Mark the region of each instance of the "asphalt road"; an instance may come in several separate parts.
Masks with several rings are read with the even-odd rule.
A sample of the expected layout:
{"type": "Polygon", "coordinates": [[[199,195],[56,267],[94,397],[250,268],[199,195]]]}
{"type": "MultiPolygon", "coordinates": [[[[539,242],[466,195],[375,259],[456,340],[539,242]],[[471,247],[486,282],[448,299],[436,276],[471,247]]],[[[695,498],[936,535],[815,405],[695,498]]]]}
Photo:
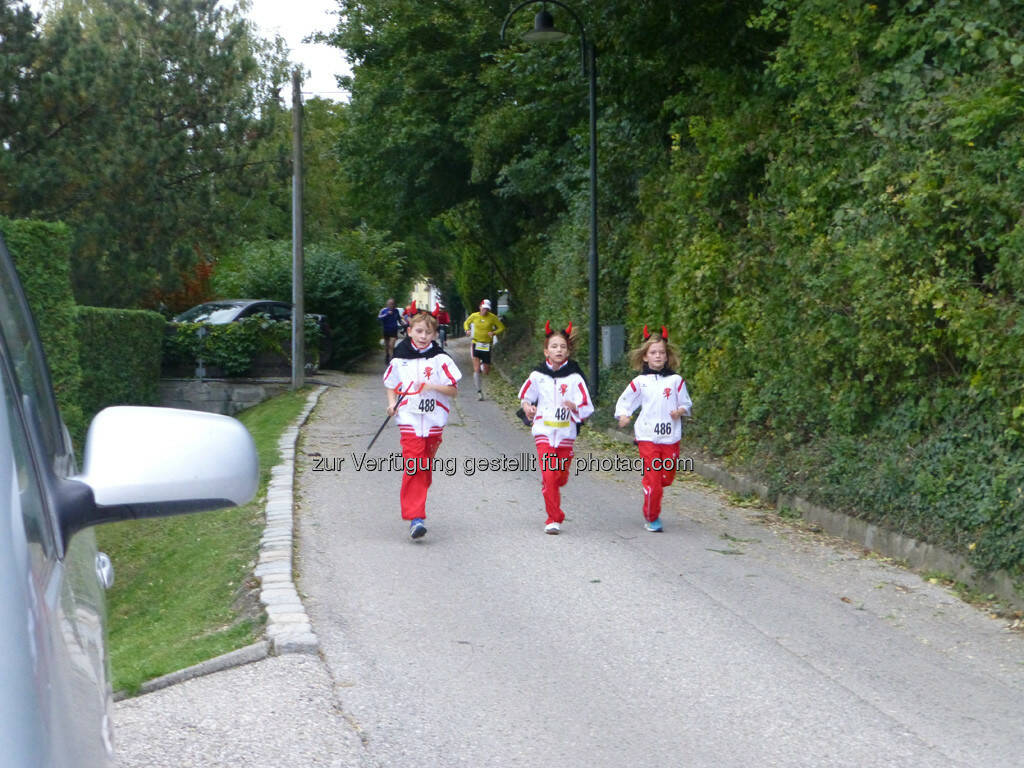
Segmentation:
{"type": "MultiPolygon", "coordinates": [[[[561,536],[547,536],[538,475],[527,471],[466,471],[469,457],[498,459],[533,454],[532,438],[503,404],[475,399],[464,341],[452,345],[466,380],[437,458],[449,461],[450,472],[437,472],[428,500],[427,536],[413,543],[398,510],[400,472],[370,468],[363,451],[385,415],[380,364],[341,378],[323,397],[303,431],[298,460],[298,583],[318,637],[343,726],[358,737],[358,753],[345,758],[363,766],[579,766],[585,768],[667,766],[1019,766],[1024,745],[1024,637],[919,576],[821,535],[783,524],[765,510],[737,507],[693,477],[683,477],[665,493],[664,534],[642,530],[639,473],[587,471],[571,478],[562,496],[568,517],[561,536]]],[[[369,455],[384,458],[398,450],[397,428],[390,424],[369,455]]],[[[578,458],[595,450],[584,440],[576,446],[578,458]]],[[[631,459],[633,446],[622,445],[618,454],[631,459]]],[[[600,403],[611,408],[616,392],[600,403]]]]}

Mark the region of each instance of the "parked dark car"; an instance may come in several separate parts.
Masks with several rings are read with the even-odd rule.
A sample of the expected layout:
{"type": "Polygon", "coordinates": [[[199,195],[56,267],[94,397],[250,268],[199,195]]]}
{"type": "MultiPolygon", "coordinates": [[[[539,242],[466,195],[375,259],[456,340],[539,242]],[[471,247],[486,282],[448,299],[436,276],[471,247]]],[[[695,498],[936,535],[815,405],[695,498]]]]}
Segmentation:
{"type": "Polygon", "coordinates": [[[226,299],[203,303],[187,310],[174,317],[173,322],[200,322],[214,324],[224,324],[261,314],[267,315],[271,320],[291,320],[292,312],[292,304],[285,302],[248,299],[226,299]]]}
{"type": "MultiPolygon", "coordinates": [[[[225,299],[204,303],[191,308],[173,317],[172,322],[197,322],[217,325],[230,323],[249,317],[264,315],[275,321],[292,321],[292,303],[257,299],[225,299]]],[[[330,359],[332,350],[330,328],[325,315],[306,312],[306,316],[316,320],[321,332],[320,351],[320,366],[326,365],[330,359]]]]}
{"type": "Polygon", "coordinates": [[[68,433],[57,407],[42,347],[6,246],[0,236],[0,680],[0,765],[58,768],[110,766],[113,762],[112,698],[106,647],[104,589],[114,582],[111,560],[98,550],[91,526],[99,523],[192,512],[246,503],[258,486],[258,460],[252,438],[241,423],[227,416],[166,408],[117,406],[101,411],[92,422],[85,442],[84,467],[78,470],[68,433]]]}

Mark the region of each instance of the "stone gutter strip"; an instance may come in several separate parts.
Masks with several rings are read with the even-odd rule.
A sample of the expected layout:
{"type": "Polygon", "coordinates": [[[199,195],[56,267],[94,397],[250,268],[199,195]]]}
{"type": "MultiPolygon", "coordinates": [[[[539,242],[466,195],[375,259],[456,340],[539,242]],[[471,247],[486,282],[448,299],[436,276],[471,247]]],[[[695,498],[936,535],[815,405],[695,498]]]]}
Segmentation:
{"type": "Polygon", "coordinates": [[[260,554],[254,574],[261,582],[260,601],[265,607],[267,618],[265,633],[270,645],[270,653],[277,655],[288,653],[303,653],[316,654],[320,647],[293,580],[294,511],[294,494],[295,450],[300,428],[304,424],[326,387],[318,386],[310,392],[305,407],[294,424],[285,431],[279,441],[280,461],[271,471],[271,479],[267,490],[266,513],[267,524],[260,542],[260,554]]]}
{"type": "MultiPolygon", "coordinates": [[[[231,668],[263,660],[269,655],[269,643],[265,640],[221,655],[197,664],[145,682],[139,688],[139,695],[147,694],[185,681],[231,668]]],[[[113,697],[116,702],[129,697],[122,691],[114,693],[113,697]]]]}
{"type": "MultiPolygon", "coordinates": [[[[995,595],[1015,608],[1024,607],[1024,599],[1016,589],[1012,579],[1004,570],[988,575],[978,573],[965,558],[935,545],[920,541],[859,518],[822,507],[797,496],[771,494],[767,485],[728,470],[707,461],[692,457],[695,474],[714,482],[725,489],[741,495],[754,495],[780,509],[788,508],[797,511],[806,522],[817,524],[826,533],[859,545],[874,552],[905,562],[910,568],[941,572],[983,593],[995,595]]],[[[612,428],[598,430],[615,440],[625,443],[633,443],[632,430],[628,433],[612,428]]]]}

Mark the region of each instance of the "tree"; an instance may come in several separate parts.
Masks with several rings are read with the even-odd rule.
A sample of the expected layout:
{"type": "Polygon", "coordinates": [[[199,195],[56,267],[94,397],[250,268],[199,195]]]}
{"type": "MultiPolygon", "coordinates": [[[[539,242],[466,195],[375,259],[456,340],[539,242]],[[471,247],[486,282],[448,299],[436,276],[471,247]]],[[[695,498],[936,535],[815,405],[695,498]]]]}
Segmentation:
{"type": "MultiPolygon", "coordinates": [[[[338,156],[351,193],[351,207],[373,228],[386,230],[407,244],[409,272],[427,274],[442,284],[451,278],[454,233],[445,226],[445,214],[466,202],[490,197],[489,187],[472,181],[468,131],[475,114],[485,111],[491,93],[479,76],[487,64],[486,55],[493,50],[501,3],[458,0],[425,3],[383,0],[365,2],[341,1],[339,26],[327,40],[346,51],[355,73],[348,83],[353,98],[343,112],[343,129],[338,138],[338,156]]],[[[478,247],[497,253],[494,243],[477,243],[478,247]]],[[[473,229],[478,236],[488,230],[473,229]]]]}
{"type": "Polygon", "coordinates": [[[280,164],[256,154],[260,142],[267,133],[286,70],[279,49],[254,37],[251,25],[235,10],[225,10],[214,0],[95,0],[87,4],[66,2],[49,17],[32,61],[19,77],[25,109],[13,129],[6,131],[4,166],[14,180],[0,204],[7,215],[65,220],[76,234],[73,249],[73,282],[79,302],[106,305],[132,305],[157,287],[174,285],[181,270],[238,237],[245,219],[237,214],[250,192],[281,181],[280,164]]]}

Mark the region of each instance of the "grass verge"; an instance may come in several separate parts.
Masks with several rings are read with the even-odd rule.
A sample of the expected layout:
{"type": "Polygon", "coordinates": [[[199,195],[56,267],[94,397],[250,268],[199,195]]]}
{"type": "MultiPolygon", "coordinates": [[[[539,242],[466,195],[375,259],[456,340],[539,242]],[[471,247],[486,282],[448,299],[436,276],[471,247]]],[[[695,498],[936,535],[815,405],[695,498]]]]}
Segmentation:
{"type": "Polygon", "coordinates": [[[263,504],[271,469],[279,460],[278,442],[282,433],[300,415],[308,395],[308,390],[283,394],[240,413],[238,418],[247,426],[256,443],[260,464],[260,489],[255,500],[246,506],[198,514],[112,524],[97,529],[98,544],[113,560],[117,581],[108,593],[109,643],[114,689],[134,693],[143,682],[251,644],[259,635],[264,619],[256,594],[257,584],[252,575],[265,522],[263,504]]]}

